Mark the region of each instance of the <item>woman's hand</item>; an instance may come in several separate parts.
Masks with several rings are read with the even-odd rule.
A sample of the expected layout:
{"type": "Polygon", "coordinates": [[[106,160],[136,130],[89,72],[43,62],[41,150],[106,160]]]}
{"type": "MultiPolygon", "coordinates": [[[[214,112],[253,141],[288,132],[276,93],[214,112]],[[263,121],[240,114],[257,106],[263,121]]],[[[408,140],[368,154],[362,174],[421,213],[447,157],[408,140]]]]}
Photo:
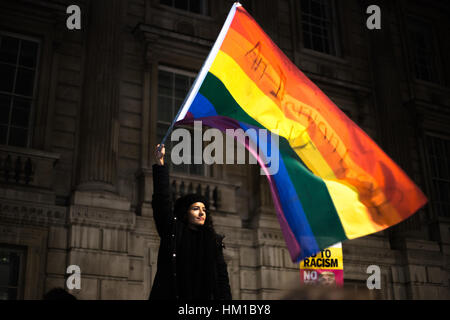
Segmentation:
{"type": "Polygon", "coordinates": [[[159,151],[158,151],[160,144],[159,144],[156,146],[155,155],[156,164],[162,166],[164,165],[165,147],[164,143],[159,151]]]}

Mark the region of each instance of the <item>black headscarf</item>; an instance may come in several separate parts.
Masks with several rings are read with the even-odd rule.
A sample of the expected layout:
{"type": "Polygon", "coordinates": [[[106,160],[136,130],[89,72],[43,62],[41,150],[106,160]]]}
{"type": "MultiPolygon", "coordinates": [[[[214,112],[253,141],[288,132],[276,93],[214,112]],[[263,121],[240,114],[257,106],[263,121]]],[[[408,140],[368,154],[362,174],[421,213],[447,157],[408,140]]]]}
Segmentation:
{"type": "Polygon", "coordinates": [[[178,199],[175,203],[174,212],[178,219],[182,221],[184,226],[179,247],[177,249],[177,279],[180,298],[187,300],[210,299],[214,296],[215,266],[215,262],[217,251],[217,236],[214,230],[209,210],[209,201],[204,197],[197,194],[188,194],[178,199]],[[206,217],[204,225],[195,229],[189,228],[187,217],[189,207],[195,202],[201,202],[205,205],[206,211],[206,217]]]}
{"type": "MultiPolygon", "coordinates": [[[[174,210],[176,216],[183,221],[185,221],[189,207],[194,203],[198,202],[202,202],[205,206],[208,214],[208,212],[209,208],[209,204],[208,200],[204,196],[197,194],[187,194],[177,199],[175,203],[174,210]]],[[[206,225],[206,220],[205,223],[206,225]]]]}

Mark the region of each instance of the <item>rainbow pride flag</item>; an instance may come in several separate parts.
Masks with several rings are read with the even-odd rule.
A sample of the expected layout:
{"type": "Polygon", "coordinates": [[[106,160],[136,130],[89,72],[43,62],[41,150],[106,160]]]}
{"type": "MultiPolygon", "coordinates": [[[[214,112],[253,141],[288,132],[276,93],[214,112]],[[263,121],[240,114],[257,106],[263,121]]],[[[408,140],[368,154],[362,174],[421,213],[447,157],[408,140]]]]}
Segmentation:
{"type": "MultiPolygon", "coordinates": [[[[239,3],[235,2],[216,41],[175,119],[175,125],[190,123],[200,119],[205,125],[222,130],[260,128],[278,132],[279,171],[275,174],[267,175],[277,215],[292,261],[297,262],[339,242],[377,232],[396,224],[409,217],[428,201],[420,190],[396,164],[312,82],[290,61],[239,3]]],[[[247,144],[247,148],[258,160],[261,167],[266,166],[251,145],[247,144]]],[[[256,145],[262,141],[254,140],[256,145]]]]}

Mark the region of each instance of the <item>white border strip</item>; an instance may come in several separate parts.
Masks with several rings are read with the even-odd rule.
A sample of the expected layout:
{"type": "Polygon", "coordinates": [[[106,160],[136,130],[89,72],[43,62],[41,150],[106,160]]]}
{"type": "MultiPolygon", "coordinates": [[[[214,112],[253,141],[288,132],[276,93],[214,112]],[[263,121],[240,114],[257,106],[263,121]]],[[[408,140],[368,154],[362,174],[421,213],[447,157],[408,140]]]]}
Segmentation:
{"type": "Polygon", "coordinates": [[[328,247],[329,248],[342,248],[342,242],[339,242],[333,245],[328,247]]]}
{"type": "Polygon", "coordinates": [[[188,110],[192,103],[194,98],[197,94],[199,89],[205,78],[220,48],[227,33],[236,12],[236,8],[241,6],[240,2],[235,2],[232,7],[230,11],[218,37],[211,50],[200,71],[190,90],[183,103],[176,117],[175,118],[174,122],[178,121],[184,118],[188,110]]]}
{"type": "Polygon", "coordinates": [[[165,71],[177,74],[186,76],[191,78],[195,78],[198,74],[199,73],[191,72],[184,70],[167,66],[165,65],[158,65],[158,69],[162,71],[165,71]]]}

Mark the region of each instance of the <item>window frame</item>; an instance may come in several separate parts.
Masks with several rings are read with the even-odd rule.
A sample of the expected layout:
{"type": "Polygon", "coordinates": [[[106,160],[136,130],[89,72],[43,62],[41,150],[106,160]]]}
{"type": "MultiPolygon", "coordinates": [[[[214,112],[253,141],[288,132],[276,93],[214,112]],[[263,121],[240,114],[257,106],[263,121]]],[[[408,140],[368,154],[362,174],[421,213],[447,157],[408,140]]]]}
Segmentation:
{"type": "Polygon", "coordinates": [[[439,43],[437,38],[436,27],[430,19],[411,14],[406,14],[406,31],[408,35],[406,40],[409,48],[409,52],[411,52],[411,60],[412,76],[414,80],[428,84],[440,86],[443,85],[443,76],[441,70],[440,65],[442,65],[440,57],[439,43]],[[425,37],[430,39],[429,44],[431,45],[432,53],[434,57],[432,61],[432,66],[431,74],[436,74],[435,79],[428,80],[422,78],[418,76],[417,62],[418,60],[416,51],[416,47],[412,38],[413,31],[422,30],[422,29],[415,26],[414,22],[418,22],[423,25],[428,25],[431,34],[425,35],[425,37]]]}
{"type": "MultiPolygon", "coordinates": [[[[36,64],[34,70],[33,89],[31,99],[29,116],[27,130],[27,140],[25,146],[20,146],[9,144],[9,133],[12,126],[10,122],[12,114],[9,115],[9,119],[7,127],[8,131],[6,141],[6,146],[11,146],[23,148],[31,148],[33,141],[33,130],[35,122],[36,112],[36,106],[38,103],[38,84],[40,77],[40,65],[41,55],[43,48],[43,44],[42,39],[28,35],[7,31],[0,28],[0,36],[5,36],[17,39],[21,41],[29,41],[34,42],[39,46],[37,47],[36,64]]],[[[12,92],[0,91],[0,94],[6,95],[12,97],[25,97],[14,93],[15,85],[14,82],[12,92]]],[[[19,65],[17,60],[14,65],[15,69],[15,74],[14,81],[16,81],[17,71],[19,65]]],[[[10,106],[10,113],[12,109],[13,98],[11,99],[10,106]]]]}
{"type": "MultiPolygon", "coordinates": [[[[450,217],[450,211],[442,213],[440,208],[435,204],[441,199],[437,199],[438,201],[436,201],[436,190],[435,180],[443,180],[450,185],[450,171],[449,174],[449,179],[438,177],[434,177],[433,173],[435,170],[432,158],[429,152],[429,147],[427,146],[429,143],[429,139],[436,139],[446,141],[449,145],[450,150],[450,137],[429,131],[425,131],[423,138],[423,147],[427,165],[427,172],[426,176],[428,181],[427,186],[428,184],[430,208],[432,213],[432,217],[435,219],[443,218],[448,220],[450,217]]],[[[450,209],[450,200],[447,204],[450,209]]],[[[450,159],[447,159],[448,163],[450,163],[450,159]]]]}
{"type": "MultiPolygon", "coordinates": [[[[169,72],[173,74],[183,75],[192,79],[191,87],[197,76],[197,73],[183,69],[173,67],[162,64],[158,64],[157,73],[158,80],[157,91],[156,114],[156,139],[158,139],[158,127],[161,123],[166,126],[170,126],[172,122],[167,122],[163,120],[159,120],[158,113],[159,105],[158,107],[158,102],[160,95],[159,90],[160,86],[159,81],[159,72],[162,71],[169,72]]],[[[202,164],[196,166],[202,166],[202,174],[193,173],[191,167],[195,164],[186,165],[189,171],[182,171],[174,169],[174,165],[170,162],[170,168],[173,173],[177,175],[182,175],[202,177],[211,177],[211,173],[212,171],[209,165],[206,165],[202,159],[202,164]]],[[[192,133],[194,129],[190,126],[179,126],[188,130],[192,133]]],[[[176,115],[181,105],[179,107],[175,106],[174,114],[176,115]]],[[[170,155],[170,151],[166,149],[166,160],[170,155]]],[[[158,140],[157,143],[161,143],[158,140]]],[[[190,86],[188,90],[189,93],[190,86]]],[[[194,142],[191,140],[192,144],[194,142]]],[[[167,138],[170,139],[170,136],[167,138]]],[[[193,150],[190,151],[193,152],[193,150]]]]}
{"type": "MultiPolygon", "coordinates": [[[[170,10],[174,10],[178,12],[181,12],[190,14],[203,17],[210,17],[211,15],[211,4],[209,0],[203,0],[203,5],[202,12],[199,13],[197,12],[192,11],[188,9],[177,8],[175,5],[175,0],[169,0],[173,3],[170,5],[162,3],[162,0],[156,0],[158,5],[165,8],[170,8],[170,10]]],[[[186,0],[184,1],[188,1],[188,7],[191,0],[186,0]]]]}
{"type": "MultiPolygon", "coordinates": [[[[343,50],[341,42],[341,34],[339,26],[339,18],[338,7],[335,0],[329,0],[330,16],[330,35],[328,38],[328,44],[330,47],[330,52],[320,51],[316,49],[305,47],[305,36],[304,25],[305,21],[303,17],[305,14],[303,10],[301,1],[299,1],[298,6],[299,16],[300,42],[300,46],[303,51],[307,51],[339,59],[343,57],[343,50]],[[331,49],[331,44],[334,49],[334,54],[331,49]]],[[[312,14],[306,14],[310,16],[312,14]]],[[[312,34],[310,37],[312,38],[312,34]]],[[[312,0],[305,0],[310,1],[312,0]]]]}
{"type": "MultiPolygon", "coordinates": [[[[18,246],[1,243],[0,244],[0,251],[5,250],[3,251],[16,252],[18,253],[20,258],[18,274],[17,287],[16,286],[17,290],[16,300],[20,300],[24,298],[25,282],[26,261],[27,257],[27,248],[22,246],[18,246]]],[[[9,284],[6,288],[10,288],[9,284]]]]}

